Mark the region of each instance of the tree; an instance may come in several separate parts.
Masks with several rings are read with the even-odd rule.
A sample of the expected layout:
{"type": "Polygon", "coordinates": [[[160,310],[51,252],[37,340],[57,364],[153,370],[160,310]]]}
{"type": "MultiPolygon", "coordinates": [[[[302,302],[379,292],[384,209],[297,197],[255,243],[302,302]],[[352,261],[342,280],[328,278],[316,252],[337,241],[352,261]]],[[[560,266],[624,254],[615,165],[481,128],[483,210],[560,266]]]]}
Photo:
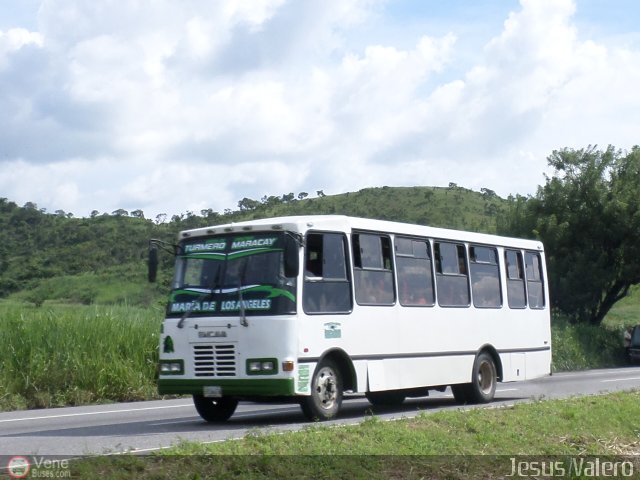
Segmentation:
{"type": "Polygon", "coordinates": [[[550,293],[553,304],[576,321],[600,324],[613,305],[626,296],[631,286],[640,283],[640,147],[636,146],[626,155],[610,146],[603,152],[591,146],[581,150],[565,149],[553,152],[548,161],[554,172],[533,198],[512,200],[508,228],[511,234],[537,236],[545,245],[549,270],[550,293]]]}
{"type": "Polygon", "coordinates": [[[497,195],[495,191],[487,188],[481,188],[480,191],[481,192],[483,197],[488,198],[495,198],[497,195]]]}
{"type": "Polygon", "coordinates": [[[281,200],[283,203],[287,203],[293,201],[295,198],[295,194],[292,192],[290,192],[290,193],[282,195],[281,200]]]}
{"type": "Polygon", "coordinates": [[[256,209],[260,204],[258,201],[245,197],[243,199],[238,202],[238,206],[241,212],[251,211],[256,209]]]}
{"type": "Polygon", "coordinates": [[[281,204],[282,202],[281,198],[276,196],[266,196],[266,195],[261,198],[261,203],[266,206],[270,207],[281,204]]]}

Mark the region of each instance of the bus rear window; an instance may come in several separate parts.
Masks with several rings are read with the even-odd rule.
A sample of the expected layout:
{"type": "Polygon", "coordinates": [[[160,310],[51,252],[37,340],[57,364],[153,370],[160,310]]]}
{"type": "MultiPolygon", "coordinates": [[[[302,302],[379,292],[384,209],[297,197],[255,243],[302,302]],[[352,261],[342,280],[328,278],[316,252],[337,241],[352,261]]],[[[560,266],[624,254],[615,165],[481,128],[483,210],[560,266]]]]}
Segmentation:
{"type": "Polygon", "coordinates": [[[509,250],[505,250],[505,260],[507,276],[507,291],[508,303],[510,308],[525,308],[526,304],[524,274],[522,255],[521,251],[509,250]]]}
{"type": "Polygon", "coordinates": [[[544,291],[542,279],[541,260],[538,253],[526,252],[525,255],[525,261],[528,297],[529,307],[539,309],[544,308],[545,304],[544,291]]]}

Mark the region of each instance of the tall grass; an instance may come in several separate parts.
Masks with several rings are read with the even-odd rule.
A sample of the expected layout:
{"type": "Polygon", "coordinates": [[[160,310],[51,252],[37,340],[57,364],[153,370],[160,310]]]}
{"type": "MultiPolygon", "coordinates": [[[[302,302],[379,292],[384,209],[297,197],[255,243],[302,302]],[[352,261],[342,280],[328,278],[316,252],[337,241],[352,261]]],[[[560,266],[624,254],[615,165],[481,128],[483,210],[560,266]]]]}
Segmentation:
{"type": "MultiPolygon", "coordinates": [[[[0,302],[0,410],[148,399],[157,398],[155,379],[156,373],[158,337],[163,314],[162,308],[158,306],[145,308],[119,305],[68,305],[46,302],[39,308],[30,303],[0,302]]],[[[632,311],[637,311],[638,302],[632,300],[623,306],[624,315],[613,313],[613,318],[602,326],[572,325],[562,316],[554,315],[552,321],[553,371],[563,371],[618,366],[626,363],[622,342],[623,327],[635,321],[632,311]]]]}
{"type": "Polygon", "coordinates": [[[0,308],[0,409],[30,408],[112,401],[124,401],[150,398],[155,395],[156,389],[154,380],[157,361],[157,346],[162,313],[156,310],[117,306],[104,307],[71,305],[40,308],[16,304],[1,303],[0,308]]]}

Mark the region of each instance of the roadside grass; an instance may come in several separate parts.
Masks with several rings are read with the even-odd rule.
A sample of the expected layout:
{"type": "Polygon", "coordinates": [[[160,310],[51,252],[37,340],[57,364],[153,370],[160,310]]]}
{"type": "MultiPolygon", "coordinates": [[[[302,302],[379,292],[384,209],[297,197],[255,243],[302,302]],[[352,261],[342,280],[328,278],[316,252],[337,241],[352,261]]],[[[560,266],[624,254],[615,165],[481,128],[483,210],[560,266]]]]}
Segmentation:
{"type": "Polygon", "coordinates": [[[605,319],[604,324],[606,326],[613,329],[618,328],[620,329],[638,324],[640,324],[640,285],[636,285],[630,289],[629,295],[615,304],[615,305],[610,311],[605,319]]]}
{"type": "Polygon", "coordinates": [[[315,424],[298,432],[262,434],[254,431],[241,440],[208,444],[185,442],[173,448],[161,451],[163,455],[200,454],[233,455],[503,455],[623,455],[640,454],[640,425],[631,419],[640,418],[640,392],[634,391],[595,396],[577,397],[566,400],[535,401],[531,403],[519,403],[511,407],[487,408],[467,408],[461,411],[450,410],[431,413],[425,411],[415,418],[386,422],[372,416],[360,424],[336,428],[315,424]]]}
{"type": "Polygon", "coordinates": [[[121,306],[104,307],[75,305],[54,305],[40,308],[12,302],[1,302],[0,310],[0,410],[46,407],[117,401],[140,400],[156,396],[155,375],[157,360],[157,347],[162,313],[155,310],[121,306]]]}
{"type": "Polygon", "coordinates": [[[395,478],[502,478],[512,473],[512,457],[527,461],[548,461],[561,462],[568,468],[572,458],[602,457],[619,462],[633,462],[633,471],[640,472],[640,427],[633,419],[640,418],[640,391],[568,399],[516,404],[511,407],[487,409],[471,408],[459,411],[424,412],[415,418],[386,422],[374,416],[356,425],[336,427],[315,424],[296,432],[251,433],[238,440],[207,444],[187,442],[148,457],[123,456],[85,460],[72,464],[72,470],[83,478],[128,478],[133,472],[137,478],[163,479],[168,478],[228,478],[235,479],[306,478],[310,479],[349,478],[373,480],[395,478]]]}

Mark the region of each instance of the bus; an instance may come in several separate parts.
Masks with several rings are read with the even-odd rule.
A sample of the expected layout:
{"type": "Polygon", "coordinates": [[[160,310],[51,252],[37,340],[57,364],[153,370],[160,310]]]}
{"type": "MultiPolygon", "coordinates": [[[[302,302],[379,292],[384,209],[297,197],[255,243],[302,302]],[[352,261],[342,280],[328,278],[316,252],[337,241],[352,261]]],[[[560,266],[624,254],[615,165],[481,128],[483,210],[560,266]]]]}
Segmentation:
{"type": "MultiPolygon", "coordinates": [[[[394,222],[335,215],[282,217],[238,222],[180,232],[172,250],[175,255],[175,271],[160,337],[158,393],[192,395],[196,411],[208,422],[224,422],[232,416],[239,401],[297,401],[309,420],[328,420],[338,415],[345,394],[364,395],[374,405],[398,405],[408,397],[428,396],[429,391],[450,388],[456,401],[463,403],[487,403],[493,400],[497,383],[527,380],[551,374],[550,306],[543,244],[537,241],[394,222]]],[[[150,240],[149,279],[155,280],[161,241],[150,240]]]]}

